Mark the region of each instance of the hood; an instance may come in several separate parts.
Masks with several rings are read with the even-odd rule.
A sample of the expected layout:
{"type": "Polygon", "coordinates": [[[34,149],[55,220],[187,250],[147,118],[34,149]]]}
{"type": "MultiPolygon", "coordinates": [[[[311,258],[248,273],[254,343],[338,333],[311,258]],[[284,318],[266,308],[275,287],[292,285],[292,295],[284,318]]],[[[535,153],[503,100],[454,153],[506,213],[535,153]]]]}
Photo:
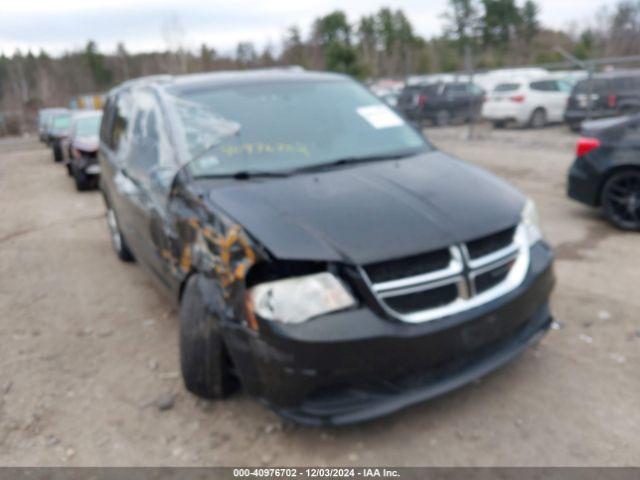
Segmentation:
{"type": "Polygon", "coordinates": [[[210,202],[222,209],[240,224],[277,258],[295,260],[343,261],[348,263],[363,264],[421,253],[480,237],[511,227],[518,222],[525,199],[517,190],[486,171],[436,151],[403,160],[366,163],[327,171],[273,179],[258,179],[213,185],[208,196],[210,202]]]}
{"type": "Polygon", "coordinates": [[[73,147],[79,150],[86,152],[93,152],[98,150],[99,146],[99,138],[96,134],[96,136],[84,137],[78,137],[73,140],[73,147]]]}

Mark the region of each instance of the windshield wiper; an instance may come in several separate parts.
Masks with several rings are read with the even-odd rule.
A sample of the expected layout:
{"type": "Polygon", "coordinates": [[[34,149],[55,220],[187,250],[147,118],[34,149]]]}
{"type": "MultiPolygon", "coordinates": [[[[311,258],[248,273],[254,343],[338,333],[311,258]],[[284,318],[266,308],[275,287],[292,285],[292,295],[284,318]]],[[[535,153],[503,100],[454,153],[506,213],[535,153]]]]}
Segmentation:
{"type": "Polygon", "coordinates": [[[412,151],[410,152],[404,152],[395,154],[360,156],[345,157],[325,163],[316,164],[295,169],[290,171],[292,173],[299,173],[321,171],[329,170],[336,167],[372,162],[381,161],[393,160],[405,158],[415,155],[420,151],[412,151]]]}
{"type": "Polygon", "coordinates": [[[247,180],[253,178],[258,178],[262,177],[271,178],[280,178],[289,176],[291,174],[287,172],[252,170],[241,170],[233,173],[213,174],[198,175],[196,178],[218,179],[219,178],[230,178],[238,180],[247,180]]]}

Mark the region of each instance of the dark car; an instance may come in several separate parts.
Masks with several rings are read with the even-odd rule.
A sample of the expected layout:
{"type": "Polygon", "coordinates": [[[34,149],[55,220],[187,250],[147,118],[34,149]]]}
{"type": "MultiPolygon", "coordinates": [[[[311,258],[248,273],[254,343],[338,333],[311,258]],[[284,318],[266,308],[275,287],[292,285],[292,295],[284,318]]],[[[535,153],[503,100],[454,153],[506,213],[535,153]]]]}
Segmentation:
{"type": "Polygon", "coordinates": [[[55,119],[59,117],[68,117],[70,113],[68,109],[60,108],[52,112],[45,115],[43,120],[44,124],[42,137],[43,141],[47,146],[51,146],[53,138],[53,124],[55,119]]]}
{"type": "Polygon", "coordinates": [[[64,162],[67,168],[69,175],[73,177],[77,190],[85,190],[97,187],[99,178],[100,168],[97,159],[97,154],[99,146],[99,133],[102,115],[102,111],[89,110],[74,113],[72,117],[68,136],[63,143],[64,162]]]}
{"type": "Polygon", "coordinates": [[[487,172],[437,151],[412,127],[364,87],[343,75],[285,70],[267,70],[194,75],[127,83],[109,93],[103,116],[99,157],[102,169],[100,184],[107,206],[107,218],[115,251],[122,260],[138,260],[179,307],[181,367],[187,389],[208,399],[226,396],[237,381],[251,394],[283,416],[307,424],[344,424],[378,417],[457,388],[505,364],[543,336],[551,321],[548,300],[553,284],[552,253],[539,234],[534,205],[511,186],[487,172]]]}
{"type": "Polygon", "coordinates": [[[62,162],[64,158],[63,147],[64,149],[64,142],[68,135],[71,119],[71,114],[67,111],[65,112],[55,113],[51,116],[50,125],[48,128],[48,143],[52,150],[53,158],[54,162],[62,162]]]}
{"type": "Polygon", "coordinates": [[[464,82],[438,82],[433,84],[407,86],[403,90],[398,100],[397,108],[410,120],[420,123],[428,122],[432,124],[444,126],[456,121],[468,121],[477,117],[480,113],[484,99],[484,91],[478,86],[472,83],[464,82]]]}
{"type": "Polygon", "coordinates": [[[588,122],[583,125],[583,136],[577,141],[577,156],[569,172],[568,193],[571,198],[593,207],[601,207],[606,218],[618,227],[627,230],[640,230],[640,115],[588,122]]]}
{"type": "Polygon", "coordinates": [[[587,78],[576,83],[568,100],[564,116],[566,122],[574,132],[580,131],[581,123],[589,117],[594,119],[624,115],[628,115],[640,112],[640,70],[628,70],[595,74],[590,82],[587,78]]]}
{"type": "Polygon", "coordinates": [[[40,141],[44,143],[48,143],[48,136],[49,132],[48,129],[51,123],[51,119],[52,115],[57,114],[65,114],[69,111],[64,108],[47,108],[43,109],[40,109],[38,113],[38,129],[39,137],[40,141]]]}

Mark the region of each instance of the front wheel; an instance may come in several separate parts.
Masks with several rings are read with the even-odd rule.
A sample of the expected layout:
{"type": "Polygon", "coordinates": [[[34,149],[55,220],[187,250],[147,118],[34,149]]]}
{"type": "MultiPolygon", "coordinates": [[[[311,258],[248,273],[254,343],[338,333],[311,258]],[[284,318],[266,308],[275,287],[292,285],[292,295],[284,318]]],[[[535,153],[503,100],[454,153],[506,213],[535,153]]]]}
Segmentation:
{"type": "Polygon", "coordinates": [[[135,259],[124,238],[121,232],[115,212],[111,206],[107,204],[107,221],[112,245],[119,259],[125,262],[133,262],[135,259]]]}
{"type": "Polygon", "coordinates": [[[87,175],[84,171],[76,167],[71,167],[75,185],[78,191],[85,191],[91,189],[93,186],[94,182],[91,176],[87,175]]]}
{"type": "Polygon", "coordinates": [[[200,397],[212,399],[224,398],[230,394],[237,385],[235,380],[231,374],[231,363],[219,330],[218,315],[214,310],[214,304],[223,302],[222,295],[215,295],[215,290],[204,276],[195,274],[188,279],[181,301],[179,314],[180,320],[180,353],[181,369],[185,387],[191,392],[200,397]]]}
{"type": "Polygon", "coordinates": [[[63,155],[62,150],[60,146],[56,144],[52,147],[53,153],[53,161],[57,163],[62,162],[63,159],[63,155]]]}
{"type": "Polygon", "coordinates": [[[604,213],[607,219],[613,224],[623,230],[640,231],[640,170],[627,170],[616,173],[607,180],[603,188],[602,195],[602,204],[604,213]]]}

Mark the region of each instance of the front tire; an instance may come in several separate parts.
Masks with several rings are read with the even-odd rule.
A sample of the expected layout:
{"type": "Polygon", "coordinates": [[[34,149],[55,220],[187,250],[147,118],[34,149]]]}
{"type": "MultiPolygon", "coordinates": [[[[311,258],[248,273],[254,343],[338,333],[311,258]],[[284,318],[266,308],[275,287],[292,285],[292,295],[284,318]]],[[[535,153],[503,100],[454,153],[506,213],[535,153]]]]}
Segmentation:
{"type": "Polygon", "coordinates": [[[191,276],[188,280],[182,297],[179,314],[180,320],[180,358],[182,375],[186,389],[200,397],[211,399],[219,399],[227,397],[235,388],[237,384],[231,373],[230,361],[219,329],[218,318],[214,305],[222,305],[223,300],[221,295],[216,295],[215,290],[204,276],[196,274],[191,276]]]}
{"type": "Polygon", "coordinates": [[[107,203],[107,222],[111,239],[112,245],[119,259],[124,262],[133,262],[136,260],[128,246],[119,226],[116,214],[112,207],[107,203]]]}
{"type": "Polygon", "coordinates": [[[72,165],[71,169],[77,191],[84,191],[89,190],[93,188],[95,183],[92,177],[88,175],[82,170],[72,165]]]}
{"type": "Polygon", "coordinates": [[[63,155],[61,147],[57,144],[54,144],[52,148],[53,152],[53,161],[56,163],[62,162],[63,158],[63,155]]]}
{"type": "Polygon", "coordinates": [[[606,182],[602,191],[601,201],[605,216],[612,224],[621,229],[632,231],[640,231],[640,170],[626,170],[613,174],[606,182]]]}

